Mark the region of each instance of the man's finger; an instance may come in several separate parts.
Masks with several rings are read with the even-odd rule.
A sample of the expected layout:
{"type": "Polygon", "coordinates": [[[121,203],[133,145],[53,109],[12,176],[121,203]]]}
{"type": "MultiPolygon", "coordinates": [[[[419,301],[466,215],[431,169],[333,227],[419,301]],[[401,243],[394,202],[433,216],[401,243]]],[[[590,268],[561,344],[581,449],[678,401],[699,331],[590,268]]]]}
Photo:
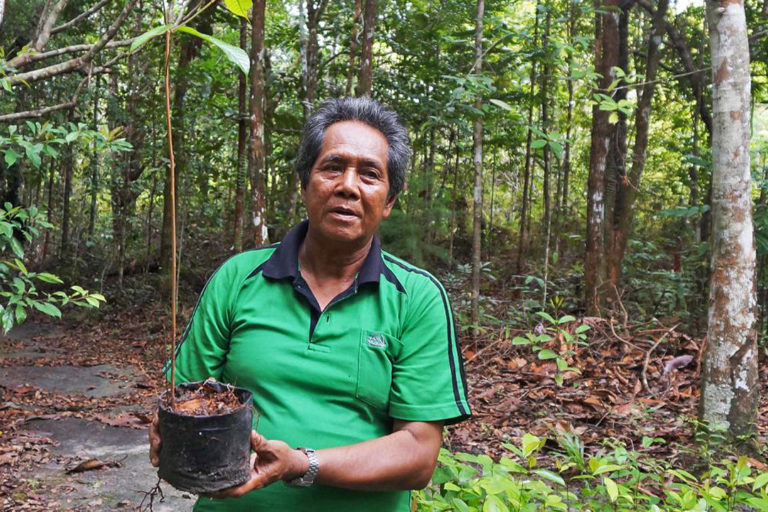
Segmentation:
{"type": "Polygon", "coordinates": [[[251,478],[245,483],[235,487],[231,487],[214,493],[203,494],[205,496],[210,498],[219,499],[236,497],[240,497],[253,490],[263,487],[266,479],[261,475],[252,475],[251,478]]]}
{"type": "Polygon", "coordinates": [[[266,438],[258,433],[254,430],[252,430],[250,440],[252,449],[257,452],[266,444],[266,438]]]}
{"type": "Polygon", "coordinates": [[[159,434],[158,417],[156,413],[148,430],[148,436],[150,447],[149,456],[151,464],[156,468],[159,464],[159,454],[162,442],[162,440],[159,434]]]}

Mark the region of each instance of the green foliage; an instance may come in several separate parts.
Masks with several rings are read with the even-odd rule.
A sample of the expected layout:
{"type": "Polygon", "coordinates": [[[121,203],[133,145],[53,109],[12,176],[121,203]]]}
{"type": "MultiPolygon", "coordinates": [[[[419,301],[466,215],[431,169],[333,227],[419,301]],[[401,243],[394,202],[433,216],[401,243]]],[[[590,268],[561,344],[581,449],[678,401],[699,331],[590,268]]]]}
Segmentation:
{"type": "Polygon", "coordinates": [[[415,494],[416,510],[420,512],[434,511],[495,512],[531,512],[543,510],[582,511],[651,511],[656,512],[731,511],[743,506],[765,511],[768,504],[768,472],[753,470],[747,457],[729,458],[716,461],[702,474],[697,476],[653,457],[648,452],[660,439],[645,437],[637,451],[630,450],[620,443],[610,442],[592,456],[585,456],[583,444],[575,433],[559,435],[555,440],[560,450],[546,456],[542,452],[547,439],[525,433],[518,446],[504,443],[505,452],[497,462],[487,456],[441,451],[431,485],[426,489],[415,494]],[[543,467],[544,460],[551,460],[550,468],[543,467]]]}
{"type": "Polygon", "coordinates": [[[517,336],[512,339],[513,345],[529,345],[540,360],[554,360],[556,364],[556,371],[554,379],[558,386],[563,386],[563,373],[568,372],[581,373],[578,369],[570,366],[568,361],[569,357],[575,354],[574,345],[586,345],[586,332],[590,329],[589,325],[583,324],[577,325],[573,331],[569,330],[566,325],[576,321],[576,318],[570,315],[565,315],[559,318],[555,318],[545,311],[539,311],[535,314],[543,320],[536,327],[533,332],[527,332],[524,337],[517,336]],[[553,345],[554,340],[560,344],[560,349],[556,351],[553,345]]]}
{"type": "Polygon", "coordinates": [[[129,150],[131,146],[120,136],[121,129],[117,128],[110,131],[99,131],[90,129],[83,123],[66,123],[58,126],[48,122],[38,122],[26,121],[24,127],[13,125],[8,126],[7,135],[0,135],[0,152],[6,165],[11,166],[21,161],[31,164],[32,168],[38,172],[41,168],[43,159],[47,157],[57,159],[60,155],[61,148],[73,144],[85,144],[94,143],[97,151],[107,152],[112,151],[119,152],[129,150]]]}
{"type": "Polygon", "coordinates": [[[243,18],[247,18],[247,14],[248,10],[252,7],[253,1],[251,0],[225,0],[224,2],[226,7],[234,14],[243,18]]]}
{"type": "Polygon", "coordinates": [[[49,316],[61,318],[60,307],[70,304],[86,308],[97,307],[106,300],[102,295],[90,292],[79,286],[71,286],[69,292],[59,290],[51,292],[40,290],[39,286],[64,284],[60,278],[50,273],[29,271],[23,261],[24,257],[23,243],[30,242],[39,234],[41,228],[53,227],[44,220],[44,215],[35,207],[23,208],[6,203],[0,210],[0,254],[5,255],[0,261],[0,324],[5,334],[15,325],[26,321],[28,309],[33,309],[49,316]]]}
{"type": "Polygon", "coordinates": [[[141,47],[152,39],[169,31],[177,31],[187,33],[207,42],[220,49],[228,59],[240,69],[244,74],[248,74],[250,62],[250,59],[246,52],[240,48],[227,43],[215,37],[200,32],[194,28],[182,25],[174,29],[172,25],[162,25],[151,29],[137,37],[135,39],[131,45],[131,50],[134,51],[141,47]]]}

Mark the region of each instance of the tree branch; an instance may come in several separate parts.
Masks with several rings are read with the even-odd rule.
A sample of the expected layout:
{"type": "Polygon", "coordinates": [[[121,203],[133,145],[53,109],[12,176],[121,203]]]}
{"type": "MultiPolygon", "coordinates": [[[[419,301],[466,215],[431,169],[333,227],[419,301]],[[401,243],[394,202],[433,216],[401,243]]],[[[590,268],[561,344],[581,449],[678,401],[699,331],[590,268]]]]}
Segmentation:
{"type": "MultiPolygon", "coordinates": [[[[35,52],[41,51],[47,43],[50,37],[52,28],[62,10],[68,5],[69,0],[61,0],[48,11],[49,4],[47,4],[40,21],[34,39],[28,46],[35,52]]],[[[29,58],[32,53],[25,53],[7,61],[7,66],[15,68],[20,68],[27,64],[29,58]]]]}
{"type": "Polygon", "coordinates": [[[2,25],[3,17],[5,9],[5,0],[0,0],[0,26],[2,25]]]}
{"type": "MultiPolygon", "coordinates": [[[[665,29],[683,65],[690,82],[691,87],[696,98],[703,98],[703,93],[706,88],[705,79],[705,74],[708,69],[697,69],[684,37],[671,22],[667,21],[665,24],[665,29]]],[[[707,102],[703,101],[697,100],[699,115],[708,131],[708,133],[712,134],[712,116],[707,106],[707,102]]],[[[649,0],[638,0],[638,4],[645,10],[652,15],[655,11],[649,0]]]]}
{"type": "Polygon", "coordinates": [[[90,80],[90,75],[81,81],[76,89],[72,99],[68,102],[63,103],[39,109],[13,113],[4,115],[0,115],[0,123],[17,121],[27,119],[38,118],[55,111],[74,108],[77,104],[82,87],[90,80]]]}
{"type": "Polygon", "coordinates": [[[90,62],[96,54],[102,50],[115,35],[138,0],[129,0],[118,17],[100,39],[100,40],[91,47],[85,55],[80,57],[32,71],[15,75],[9,77],[9,81],[12,86],[21,83],[30,83],[50,78],[57,75],[71,72],[81,68],[90,62]]]}
{"type": "Polygon", "coordinates": [[[96,4],[96,5],[67,22],[52,29],[51,31],[51,35],[61,32],[70,28],[76,24],[83,19],[87,18],[92,14],[101,9],[104,5],[108,4],[112,0],[102,0],[96,4]]]}
{"type": "MultiPolygon", "coordinates": [[[[93,48],[94,44],[77,44],[42,53],[31,54],[28,63],[33,63],[66,54],[87,51],[93,48]]],[[[114,48],[131,45],[135,38],[131,38],[123,41],[110,42],[104,47],[108,48],[114,48]]]]}

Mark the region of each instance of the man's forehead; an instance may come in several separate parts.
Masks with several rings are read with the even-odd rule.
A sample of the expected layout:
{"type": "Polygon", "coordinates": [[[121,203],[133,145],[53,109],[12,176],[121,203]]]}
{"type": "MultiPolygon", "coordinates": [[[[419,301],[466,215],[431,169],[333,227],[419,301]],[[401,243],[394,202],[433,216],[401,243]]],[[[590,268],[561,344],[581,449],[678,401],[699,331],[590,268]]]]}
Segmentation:
{"type": "Polygon", "coordinates": [[[341,120],[330,124],[325,129],[323,133],[323,143],[328,136],[329,132],[334,133],[340,130],[349,130],[355,132],[367,132],[371,134],[375,133],[389,143],[386,136],[381,130],[363,121],[357,120],[341,120]]]}

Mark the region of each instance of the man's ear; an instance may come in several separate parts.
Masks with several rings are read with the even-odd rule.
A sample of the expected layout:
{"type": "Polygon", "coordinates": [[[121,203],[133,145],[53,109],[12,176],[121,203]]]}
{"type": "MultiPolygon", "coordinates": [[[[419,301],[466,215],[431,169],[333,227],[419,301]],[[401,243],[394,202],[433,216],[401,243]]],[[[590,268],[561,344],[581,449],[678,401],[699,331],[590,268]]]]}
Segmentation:
{"type": "Polygon", "coordinates": [[[385,204],[385,208],[384,217],[390,216],[389,215],[397,199],[399,194],[396,194],[389,198],[388,198],[385,204]]]}

